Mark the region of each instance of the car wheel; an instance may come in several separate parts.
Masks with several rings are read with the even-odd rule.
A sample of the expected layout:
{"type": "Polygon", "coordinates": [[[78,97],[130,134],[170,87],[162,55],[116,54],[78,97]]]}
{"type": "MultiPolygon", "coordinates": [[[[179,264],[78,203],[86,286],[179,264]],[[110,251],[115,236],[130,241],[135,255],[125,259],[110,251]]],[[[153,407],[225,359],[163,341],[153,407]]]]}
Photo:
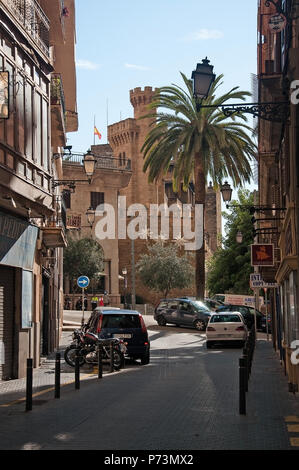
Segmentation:
{"type": "Polygon", "coordinates": [[[149,364],[150,360],[150,355],[149,351],[141,357],[141,363],[142,365],[146,365],[149,364]]]}
{"type": "Polygon", "coordinates": [[[211,349],[211,348],[213,344],[211,341],[206,341],[206,345],[207,349],[211,349]]]}
{"type": "Polygon", "coordinates": [[[161,314],[157,319],[157,322],[159,326],[166,326],[166,322],[167,323],[165,319],[161,314]]]}
{"type": "Polygon", "coordinates": [[[206,325],[204,321],[199,319],[197,319],[194,323],[194,327],[199,331],[204,331],[206,329],[206,325]]]}

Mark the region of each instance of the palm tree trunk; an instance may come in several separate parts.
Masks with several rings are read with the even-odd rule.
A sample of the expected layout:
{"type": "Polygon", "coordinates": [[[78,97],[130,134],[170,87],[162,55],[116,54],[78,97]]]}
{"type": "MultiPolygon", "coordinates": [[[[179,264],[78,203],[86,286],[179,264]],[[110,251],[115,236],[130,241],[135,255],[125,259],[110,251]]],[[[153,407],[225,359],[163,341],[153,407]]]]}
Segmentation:
{"type": "Polygon", "coordinates": [[[205,249],[204,228],[205,206],[206,191],[205,184],[205,176],[204,165],[201,157],[199,153],[196,152],[194,162],[195,184],[195,204],[203,204],[203,218],[202,222],[203,230],[203,240],[202,247],[196,250],[196,270],[195,274],[196,290],[196,296],[201,300],[203,300],[205,295],[205,249]]]}

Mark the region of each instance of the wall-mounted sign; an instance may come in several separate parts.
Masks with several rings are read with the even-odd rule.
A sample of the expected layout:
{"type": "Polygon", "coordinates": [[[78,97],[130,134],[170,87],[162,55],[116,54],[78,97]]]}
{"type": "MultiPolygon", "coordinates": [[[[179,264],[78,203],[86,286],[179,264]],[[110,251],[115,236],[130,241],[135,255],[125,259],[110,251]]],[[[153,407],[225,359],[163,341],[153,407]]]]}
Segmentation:
{"type": "Polygon", "coordinates": [[[251,245],[251,265],[254,266],[274,266],[274,244],[255,244],[251,245]]]}
{"type": "Polygon", "coordinates": [[[270,30],[275,34],[280,32],[285,29],[287,23],[286,18],[284,15],[280,14],[275,14],[270,17],[268,25],[270,30]]]}
{"type": "Polygon", "coordinates": [[[0,119],[8,119],[9,117],[9,72],[5,71],[1,71],[0,74],[0,119]]]}

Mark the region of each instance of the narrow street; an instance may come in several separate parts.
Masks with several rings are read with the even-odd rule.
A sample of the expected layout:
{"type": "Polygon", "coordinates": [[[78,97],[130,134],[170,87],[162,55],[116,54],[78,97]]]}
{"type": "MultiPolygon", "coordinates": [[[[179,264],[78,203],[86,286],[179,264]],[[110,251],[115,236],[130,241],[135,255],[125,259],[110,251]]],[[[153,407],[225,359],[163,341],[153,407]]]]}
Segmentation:
{"type": "Polygon", "coordinates": [[[270,344],[262,334],[258,342],[253,374],[248,395],[248,416],[240,416],[238,408],[238,362],[242,350],[238,348],[228,348],[207,350],[205,346],[205,335],[194,330],[169,326],[161,328],[151,321],[148,327],[151,339],[151,364],[144,367],[136,363],[126,364],[126,368],[120,372],[105,376],[102,380],[96,378],[81,382],[81,390],[76,390],[70,385],[62,388],[60,401],[53,399],[53,395],[44,394],[39,407],[37,399],[32,411],[26,413],[20,404],[0,409],[0,440],[2,449],[52,450],[56,449],[141,450],[161,449],[165,450],[244,449],[291,449],[286,420],[289,415],[299,415],[298,400],[288,393],[285,378],[270,344]],[[261,379],[259,366],[256,362],[260,356],[272,361],[271,380],[263,368],[261,379]],[[271,395],[262,387],[272,387],[271,395]]]}

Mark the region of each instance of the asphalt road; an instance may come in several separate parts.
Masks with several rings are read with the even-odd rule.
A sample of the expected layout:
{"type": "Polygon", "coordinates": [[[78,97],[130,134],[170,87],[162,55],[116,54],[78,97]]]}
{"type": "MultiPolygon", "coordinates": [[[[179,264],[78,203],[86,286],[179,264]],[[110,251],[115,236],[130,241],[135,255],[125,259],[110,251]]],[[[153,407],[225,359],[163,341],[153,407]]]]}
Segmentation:
{"type": "MultiPolygon", "coordinates": [[[[251,419],[239,415],[238,404],[238,362],[242,350],[238,348],[230,348],[206,350],[205,335],[192,329],[180,328],[174,326],[158,327],[149,316],[147,320],[151,343],[151,363],[145,367],[137,363],[127,363],[124,370],[106,376],[101,380],[96,378],[82,383],[79,391],[71,387],[63,388],[60,400],[44,400],[43,406],[35,406],[29,414],[15,407],[10,411],[8,419],[0,423],[1,449],[56,450],[150,450],[256,449],[260,446],[259,424],[257,419],[251,419]]],[[[265,436],[265,448],[277,448],[277,442],[273,442],[265,436]]],[[[271,435],[271,429],[265,431],[271,435]]]]}

